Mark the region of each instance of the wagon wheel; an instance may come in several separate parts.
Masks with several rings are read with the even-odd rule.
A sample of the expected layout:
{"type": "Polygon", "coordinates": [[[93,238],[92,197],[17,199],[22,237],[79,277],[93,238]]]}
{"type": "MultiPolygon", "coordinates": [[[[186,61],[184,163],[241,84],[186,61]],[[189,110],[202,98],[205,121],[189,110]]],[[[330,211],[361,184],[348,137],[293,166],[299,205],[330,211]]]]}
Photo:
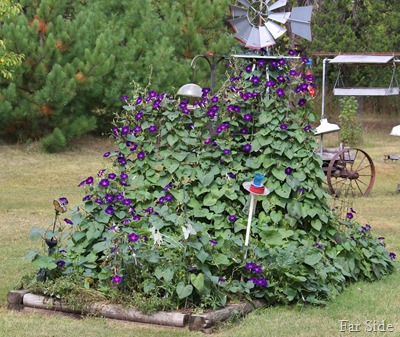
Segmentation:
{"type": "Polygon", "coordinates": [[[367,196],[372,189],[375,179],[375,168],[371,158],[365,151],[355,148],[345,148],[334,155],[334,156],[329,163],[327,171],[327,181],[329,190],[331,194],[337,197],[349,196],[353,197],[358,196],[367,196]]]}

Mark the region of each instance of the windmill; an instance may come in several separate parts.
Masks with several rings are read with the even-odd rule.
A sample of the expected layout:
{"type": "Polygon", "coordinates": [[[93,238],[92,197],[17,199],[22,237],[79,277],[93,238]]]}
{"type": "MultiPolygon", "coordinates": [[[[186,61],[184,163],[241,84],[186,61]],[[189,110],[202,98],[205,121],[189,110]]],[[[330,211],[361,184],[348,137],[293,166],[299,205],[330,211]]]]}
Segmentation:
{"type": "Polygon", "coordinates": [[[275,40],[284,34],[287,30],[285,24],[289,22],[292,33],[311,41],[311,29],[310,25],[312,10],[312,6],[294,7],[291,12],[275,11],[287,5],[287,0],[279,0],[275,1],[267,0],[237,0],[243,6],[229,5],[232,18],[229,23],[236,34],[235,37],[238,41],[244,44],[246,48],[255,49],[259,49],[271,46],[275,44],[275,40]]]}

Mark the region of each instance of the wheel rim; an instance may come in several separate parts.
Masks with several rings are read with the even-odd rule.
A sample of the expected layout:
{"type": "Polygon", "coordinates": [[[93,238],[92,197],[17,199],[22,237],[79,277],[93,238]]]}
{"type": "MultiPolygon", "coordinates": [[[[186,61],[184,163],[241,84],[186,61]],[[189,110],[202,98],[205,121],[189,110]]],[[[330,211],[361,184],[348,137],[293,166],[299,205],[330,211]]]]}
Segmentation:
{"type": "Polygon", "coordinates": [[[355,148],[347,148],[340,151],[334,155],[329,164],[327,172],[327,181],[329,190],[331,194],[337,197],[345,197],[349,196],[353,197],[358,196],[367,196],[372,189],[375,179],[375,168],[372,159],[365,151],[355,148]]]}

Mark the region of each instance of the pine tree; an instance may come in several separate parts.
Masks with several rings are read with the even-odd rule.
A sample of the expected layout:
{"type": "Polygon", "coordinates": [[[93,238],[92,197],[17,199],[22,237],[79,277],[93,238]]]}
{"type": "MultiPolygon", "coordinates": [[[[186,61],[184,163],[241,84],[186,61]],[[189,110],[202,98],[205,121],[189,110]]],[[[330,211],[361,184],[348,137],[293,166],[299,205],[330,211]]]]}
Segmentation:
{"type": "Polygon", "coordinates": [[[18,76],[13,80],[4,80],[0,82],[4,103],[0,111],[1,117],[1,136],[11,139],[37,139],[51,133],[58,126],[68,142],[72,135],[78,136],[94,129],[96,125],[94,114],[96,107],[95,103],[102,91],[103,79],[112,70],[114,57],[110,52],[112,48],[105,38],[107,31],[101,28],[99,24],[95,27],[97,20],[92,16],[80,17],[74,13],[79,11],[79,5],[73,6],[67,1],[44,0],[37,4],[32,4],[28,1],[22,1],[24,14],[4,25],[2,33],[9,41],[13,41],[13,50],[26,55],[25,61],[17,70],[18,76]],[[76,121],[80,116],[80,122],[76,121]]]}
{"type": "MultiPolygon", "coordinates": [[[[8,51],[5,43],[0,37],[0,76],[7,78],[12,78],[13,74],[13,68],[20,64],[23,58],[23,55],[19,55],[9,51],[8,51]]],[[[0,21],[7,19],[16,15],[20,12],[21,6],[9,0],[5,0],[0,3],[0,21]]]]}

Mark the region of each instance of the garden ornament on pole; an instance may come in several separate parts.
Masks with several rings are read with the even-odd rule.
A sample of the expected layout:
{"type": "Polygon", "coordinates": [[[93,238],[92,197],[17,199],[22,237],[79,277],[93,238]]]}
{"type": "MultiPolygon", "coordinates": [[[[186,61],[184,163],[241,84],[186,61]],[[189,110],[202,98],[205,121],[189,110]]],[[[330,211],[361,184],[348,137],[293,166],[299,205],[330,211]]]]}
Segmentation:
{"type": "MultiPolygon", "coordinates": [[[[68,201],[66,198],[61,198],[53,200],[53,204],[55,212],[55,215],[53,223],[52,233],[54,236],[55,232],[55,229],[59,214],[67,211],[67,207],[68,201]]],[[[45,236],[45,242],[48,248],[48,256],[52,256],[55,251],[57,246],[57,239],[53,236],[49,238],[45,236]]],[[[36,275],[37,281],[45,282],[47,280],[48,276],[48,269],[46,268],[40,268],[36,275]]]]}
{"type": "Polygon", "coordinates": [[[244,182],[243,187],[250,193],[250,197],[247,204],[243,210],[245,213],[248,207],[248,220],[246,232],[245,243],[245,253],[244,258],[248,257],[247,256],[247,250],[249,243],[251,228],[252,219],[255,209],[258,196],[267,196],[270,192],[262,183],[264,175],[260,173],[255,173],[253,182],[244,182]]]}

